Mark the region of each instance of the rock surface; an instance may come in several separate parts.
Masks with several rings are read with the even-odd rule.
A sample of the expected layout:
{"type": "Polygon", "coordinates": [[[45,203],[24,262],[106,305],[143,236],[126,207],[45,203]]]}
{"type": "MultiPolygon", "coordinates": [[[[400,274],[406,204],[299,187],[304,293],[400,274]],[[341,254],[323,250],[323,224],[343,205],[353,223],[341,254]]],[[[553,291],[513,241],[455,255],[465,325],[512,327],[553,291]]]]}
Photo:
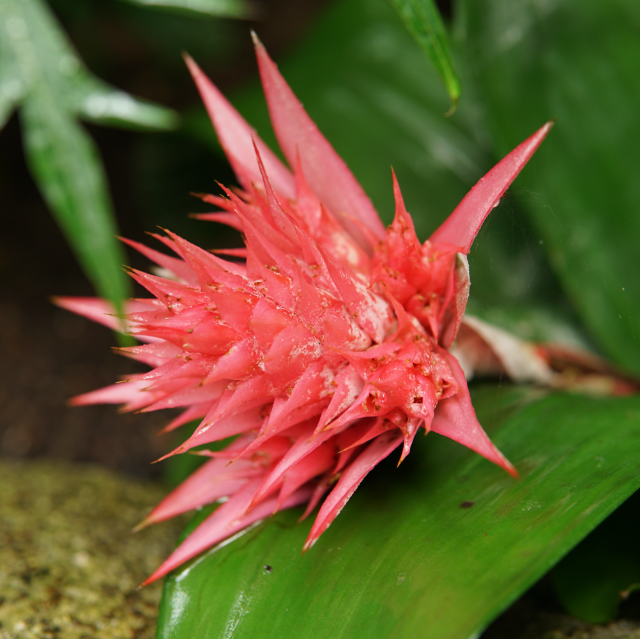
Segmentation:
{"type": "Polygon", "coordinates": [[[99,467],[50,461],[13,462],[0,460],[0,639],[149,639],[154,637],[161,584],[157,583],[139,591],[137,587],[173,549],[184,520],[165,523],[132,535],[131,528],[142,519],[166,491],[156,484],[126,479],[99,467]]]}

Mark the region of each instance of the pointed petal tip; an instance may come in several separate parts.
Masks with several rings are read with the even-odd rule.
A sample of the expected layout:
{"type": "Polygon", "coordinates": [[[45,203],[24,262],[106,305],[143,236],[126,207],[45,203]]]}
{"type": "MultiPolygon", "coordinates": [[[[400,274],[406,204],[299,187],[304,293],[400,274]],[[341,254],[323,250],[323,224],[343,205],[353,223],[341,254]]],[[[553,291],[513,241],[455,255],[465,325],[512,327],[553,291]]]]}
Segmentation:
{"type": "Polygon", "coordinates": [[[136,533],[146,528],[154,523],[156,523],[148,516],[131,529],[131,534],[136,533]]]}
{"type": "Polygon", "coordinates": [[[520,475],[516,468],[505,458],[505,460],[504,458],[505,463],[503,467],[506,471],[513,479],[518,480],[520,479],[520,475]]]}
{"type": "Polygon", "coordinates": [[[550,120],[510,152],[487,173],[468,193],[452,213],[431,236],[431,242],[447,243],[462,247],[461,253],[468,254],[474,239],[491,210],[497,205],[505,192],[534,154],[554,124],[555,120],[550,120]]]}
{"type": "Polygon", "coordinates": [[[187,52],[182,52],[182,56],[185,63],[194,80],[196,75],[201,74],[202,72],[199,66],[187,52]]]}

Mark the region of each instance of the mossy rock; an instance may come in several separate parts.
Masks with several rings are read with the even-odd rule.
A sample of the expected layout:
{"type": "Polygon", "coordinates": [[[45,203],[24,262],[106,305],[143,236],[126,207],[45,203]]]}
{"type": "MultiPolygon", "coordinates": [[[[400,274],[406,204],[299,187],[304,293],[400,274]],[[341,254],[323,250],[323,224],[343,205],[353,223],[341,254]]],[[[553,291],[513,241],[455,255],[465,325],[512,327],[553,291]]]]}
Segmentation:
{"type": "Polygon", "coordinates": [[[145,639],[154,637],[161,583],[139,590],[138,585],[171,553],[185,520],[162,524],[133,535],[130,531],[167,492],[156,484],[124,478],[99,467],[48,461],[14,462],[0,461],[0,639],[145,639]]]}

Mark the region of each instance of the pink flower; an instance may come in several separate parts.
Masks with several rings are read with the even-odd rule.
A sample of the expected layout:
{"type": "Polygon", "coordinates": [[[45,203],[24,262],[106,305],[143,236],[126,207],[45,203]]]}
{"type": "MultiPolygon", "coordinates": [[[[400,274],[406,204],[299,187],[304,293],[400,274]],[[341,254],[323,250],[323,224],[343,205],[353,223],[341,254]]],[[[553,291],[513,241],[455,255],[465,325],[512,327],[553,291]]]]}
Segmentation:
{"type": "MultiPolygon", "coordinates": [[[[179,257],[172,257],[127,240],[168,273],[166,278],[134,271],[130,274],[155,297],[129,302],[126,319],[134,335],[146,344],[120,350],[154,369],[129,381],[77,397],[74,403],[124,402],[126,410],[186,409],[166,429],[202,419],[192,436],[170,455],[232,436],[238,436],[223,452],[203,452],[211,459],[159,504],[141,525],[154,523],[217,500],[228,499],[193,532],[145,583],[150,583],[202,551],[279,510],[306,503],[305,517],[323,502],[303,549],[310,548],[336,517],[369,471],[398,447],[404,460],[419,429],[434,431],[460,442],[516,476],[516,471],[490,441],[475,417],[464,375],[456,358],[449,352],[464,314],[469,288],[467,254],[481,224],[549,131],[550,122],[521,144],[476,185],[446,221],[423,245],[419,243],[394,175],[395,219],[386,230],[360,185],[306,113],[259,42],[255,42],[260,72],[274,129],[292,171],[273,154],[190,58],[187,62],[242,190],[225,190],[226,197],[204,196],[222,211],[199,216],[242,230],[247,248],[226,252],[247,262],[227,261],[172,235],[157,238],[179,257]]],[[[58,304],[107,324],[116,325],[105,302],[64,298],[58,304]]]]}

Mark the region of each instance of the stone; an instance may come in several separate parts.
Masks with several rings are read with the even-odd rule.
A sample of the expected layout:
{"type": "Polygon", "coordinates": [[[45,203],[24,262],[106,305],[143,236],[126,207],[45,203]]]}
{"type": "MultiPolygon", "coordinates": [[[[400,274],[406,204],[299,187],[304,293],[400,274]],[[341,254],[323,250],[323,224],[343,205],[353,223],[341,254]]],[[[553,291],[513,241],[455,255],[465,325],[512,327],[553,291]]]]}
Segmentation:
{"type": "Polygon", "coordinates": [[[123,477],[100,467],[52,461],[16,461],[1,460],[0,465],[0,639],[151,639],[154,635],[162,585],[158,582],[138,591],[138,585],[170,554],[185,523],[184,518],[148,528],[134,535],[131,530],[167,492],[157,484],[123,477]]]}

